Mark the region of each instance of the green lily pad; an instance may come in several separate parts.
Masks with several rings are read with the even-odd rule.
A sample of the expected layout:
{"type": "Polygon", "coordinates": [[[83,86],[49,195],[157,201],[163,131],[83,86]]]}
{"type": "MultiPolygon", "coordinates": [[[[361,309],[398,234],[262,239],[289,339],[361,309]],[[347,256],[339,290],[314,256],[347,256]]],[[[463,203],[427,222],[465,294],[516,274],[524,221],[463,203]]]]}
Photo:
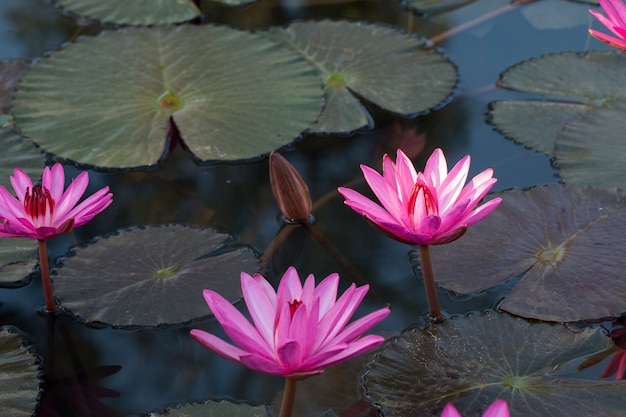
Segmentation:
{"type": "Polygon", "coordinates": [[[203,404],[198,404],[184,405],[176,408],[172,408],[162,413],[151,412],[148,417],[221,417],[225,416],[234,417],[270,417],[271,415],[266,405],[253,406],[243,403],[236,403],[225,400],[222,401],[209,401],[203,404]]]}
{"type": "Polygon", "coordinates": [[[143,25],[168,24],[186,21],[198,17],[201,13],[195,4],[193,0],[109,0],[105,1],[93,0],[56,0],[56,2],[64,8],[74,13],[102,21],[122,24],[143,25]]]}
{"type": "MultiPolygon", "coordinates": [[[[41,174],[45,161],[44,155],[29,141],[22,138],[10,129],[0,129],[0,166],[0,184],[11,192],[13,191],[9,178],[14,173],[14,168],[18,167],[25,171],[32,178],[38,178],[41,174]]],[[[30,274],[38,262],[37,257],[37,243],[32,240],[17,238],[0,239],[0,284],[16,283],[30,274]]]]}
{"type": "Polygon", "coordinates": [[[207,306],[202,294],[203,289],[212,289],[233,302],[240,298],[240,275],[242,271],[252,273],[258,272],[258,259],[248,247],[228,245],[229,236],[210,229],[199,229],[177,225],[165,226],[126,230],[82,248],[78,248],[73,256],[65,259],[53,281],[55,293],[63,306],[85,321],[106,323],[116,326],[153,326],[186,322],[207,315],[207,306]]]}
{"type": "Polygon", "coordinates": [[[555,184],[533,188],[527,191],[511,190],[499,194],[503,201],[496,211],[479,223],[471,227],[462,238],[450,244],[433,247],[431,251],[435,279],[439,285],[458,293],[475,293],[516,278],[520,279],[500,304],[500,308],[517,315],[544,320],[564,322],[613,316],[626,311],[626,282],[624,275],[626,264],[623,249],[626,244],[626,197],[622,191],[591,187],[580,188],[555,184]]]}
{"type": "Polygon", "coordinates": [[[30,240],[17,238],[0,239],[0,285],[5,285],[14,286],[14,284],[21,282],[33,272],[33,270],[38,263],[37,252],[37,244],[30,240]]]}
{"type": "Polygon", "coordinates": [[[384,343],[368,364],[363,377],[365,391],[371,402],[378,404],[386,417],[398,416],[407,417],[440,416],[443,407],[451,401],[464,417],[479,417],[495,399],[506,399],[512,416],[585,417],[589,416],[614,417],[623,416],[626,405],[626,383],[619,381],[601,381],[578,378],[570,364],[584,356],[606,348],[611,343],[601,329],[587,328],[576,333],[562,325],[533,322],[503,314],[489,314],[455,319],[424,329],[412,329],[384,343]]]}
{"type": "Polygon", "coordinates": [[[477,0],[408,0],[404,2],[408,8],[419,14],[429,14],[429,15],[446,12],[454,9],[459,8],[476,1],[477,0]]]}
{"type": "Polygon", "coordinates": [[[626,147],[621,134],[625,123],[621,116],[626,105],[626,89],[621,88],[626,82],[623,69],[626,64],[626,56],[612,51],[590,51],[583,54],[571,52],[548,55],[520,63],[506,70],[500,77],[499,86],[545,97],[540,99],[514,101],[510,100],[496,101],[490,104],[491,120],[501,132],[510,138],[548,154],[554,153],[556,164],[561,168],[560,176],[568,183],[579,185],[596,185],[626,187],[626,172],[623,161],[626,157],[626,147]]]}
{"type": "Polygon", "coordinates": [[[36,356],[25,348],[19,335],[6,329],[0,329],[0,415],[15,417],[31,417],[34,413],[38,401],[40,380],[36,356]]]}
{"type": "Polygon", "coordinates": [[[18,83],[25,73],[27,73],[30,68],[30,64],[24,61],[16,60],[10,60],[6,61],[0,61],[0,108],[3,113],[9,112],[12,106],[13,96],[18,83]]]}
{"type": "Polygon", "coordinates": [[[450,101],[458,80],[457,70],[453,63],[437,51],[426,47],[424,40],[403,33],[395,28],[378,24],[354,23],[346,21],[307,21],[293,23],[287,27],[270,31],[269,37],[301,54],[317,68],[325,87],[327,102],[320,119],[312,126],[311,131],[319,133],[346,133],[371,125],[371,116],[360,103],[357,97],[397,114],[408,117],[426,113],[445,104],[450,101]]]}
{"type": "Polygon", "coordinates": [[[225,27],[202,26],[139,28],[110,32],[73,44],[35,65],[21,82],[14,103],[14,116],[19,129],[47,151],[81,163],[109,167],[136,167],[154,164],[165,154],[169,119],[173,119],[187,148],[200,160],[230,160],[255,157],[289,143],[318,118],[323,102],[319,79],[305,59],[262,36],[225,27]]]}

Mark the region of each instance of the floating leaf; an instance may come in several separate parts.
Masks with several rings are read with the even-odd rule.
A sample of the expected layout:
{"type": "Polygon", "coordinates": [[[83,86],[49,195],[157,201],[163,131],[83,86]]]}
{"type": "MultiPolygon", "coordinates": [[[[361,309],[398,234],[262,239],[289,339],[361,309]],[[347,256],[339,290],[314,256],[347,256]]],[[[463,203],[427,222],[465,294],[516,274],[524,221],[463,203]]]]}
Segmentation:
{"type": "Polygon", "coordinates": [[[451,401],[464,417],[479,417],[495,399],[505,399],[509,405],[511,416],[589,417],[622,417],[626,408],[626,382],[588,380],[572,377],[568,363],[583,356],[606,348],[610,343],[601,330],[587,328],[578,332],[571,331],[566,326],[526,321],[502,313],[452,319],[426,329],[412,329],[386,342],[372,358],[364,374],[364,388],[369,399],[381,407],[386,417],[399,416],[405,417],[440,416],[443,407],[451,401]]]}
{"type": "Polygon", "coordinates": [[[75,255],[65,259],[54,280],[55,293],[64,307],[86,321],[107,323],[117,326],[176,324],[209,315],[209,311],[202,295],[203,289],[212,289],[233,302],[240,297],[240,275],[242,271],[252,273],[257,272],[258,261],[252,251],[245,247],[225,246],[230,236],[208,229],[199,229],[175,225],[122,231],[118,234],[98,241],[84,248],[76,249],[75,255]]]}
{"type": "MultiPolygon", "coordinates": [[[[0,166],[0,184],[12,193],[12,189],[9,179],[17,166],[33,178],[40,177],[45,161],[44,155],[29,141],[25,140],[16,134],[10,129],[0,129],[0,166]]],[[[37,262],[36,252],[37,244],[31,240],[18,238],[0,239],[0,283],[14,283],[21,280],[31,273],[37,262]]]]}
{"type": "Polygon", "coordinates": [[[24,347],[20,336],[3,328],[0,332],[0,415],[15,417],[31,417],[34,413],[39,393],[39,370],[36,364],[37,358],[24,347]]]}
{"type": "Polygon", "coordinates": [[[566,182],[579,185],[596,185],[626,187],[626,172],[623,161],[626,157],[626,145],[621,134],[626,124],[621,116],[626,106],[626,91],[620,87],[626,84],[626,78],[623,69],[626,64],[626,56],[612,51],[590,51],[583,54],[568,52],[548,55],[523,62],[508,69],[501,76],[498,84],[503,87],[523,92],[544,96],[542,100],[513,101],[497,101],[490,104],[491,119],[502,133],[520,142],[546,153],[554,152],[557,164],[561,169],[561,176],[566,182]]]}
{"type": "Polygon", "coordinates": [[[450,244],[433,247],[431,252],[435,277],[439,285],[459,293],[471,293],[478,292],[518,277],[519,281],[502,302],[500,308],[521,316],[554,321],[573,321],[611,316],[626,311],[626,282],[624,275],[626,260],[623,249],[626,244],[626,197],[623,192],[595,187],[580,187],[555,185],[534,188],[528,191],[512,190],[501,193],[503,201],[496,211],[479,223],[471,227],[462,238],[450,244]]]}
{"type": "Polygon", "coordinates": [[[225,416],[234,417],[270,417],[268,407],[264,405],[254,406],[242,403],[235,403],[224,400],[222,401],[210,401],[204,404],[185,405],[180,407],[170,409],[162,413],[150,413],[148,417],[221,417],[225,416]]]}
{"type": "Polygon", "coordinates": [[[18,83],[21,78],[30,68],[30,64],[24,61],[14,60],[8,61],[0,61],[0,107],[2,112],[6,113],[11,109],[13,97],[18,83]]]}
{"type": "Polygon", "coordinates": [[[105,1],[95,0],[56,0],[60,5],[74,13],[103,21],[124,24],[143,25],[166,24],[186,21],[197,17],[201,14],[193,0],[109,0],[105,1]]]}
{"type": "Polygon", "coordinates": [[[12,238],[10,239],[0,239],[0,284],[15,284],[31,274],[34,268],[38,263],[36,250],[37,244],[28,239],[12,238]]]}
{"type": "Polygon", "coordinates": [[[32,178],[40,178],[45,162],[45,156],[34,146],[32,142],[23,138],[18,135],[11,129],[0,129],[0,146],[2,150],[0,153],[0,185],[4,186],[7,190],[12,190],[9,176],[13,175],[15,168],[19,168],[26,172],[32,178]]]}
{"type": "Polygon", "coordinates": [[[354,23],[345,21],[295,22],[286,28],[270,31],[270,37],[301,54],[317,68],[325,86],[327,104],[320,118],[311,130],[315,132],[349,132],[370,125],[371,116],[355,97],[362,98],[380,107],[403,116],[412,116],[425,113],[446,103],[450,100],[458,79],[456,68],[449,60],[435,50],[427,48],[424,41],[416,37],[405,34],[394,28],[377,24],[354,23]]]}
{"type": "Polygon", "coordinates": [[[155,164],[165,152],[169,118],[173,119],[187,148],[200,160],[229,160],[255,157],[289,143],[317,119],[323,103],[319,79],[307,62],[298,55],[262,36],[229,28],[205,25],[132,29],[110,32],[73,44],[35,65],[22,81],[15,99],[14,116],[19,128],[47,151],[81,163],[113,167],[134,167],[155,164]]]}
{"type": "Polygon", "coordinates": [[[459,8],[477,0],[409,0],[405,2],[407,7],[419,14],[435,14],[444,12],[459,8]]]}

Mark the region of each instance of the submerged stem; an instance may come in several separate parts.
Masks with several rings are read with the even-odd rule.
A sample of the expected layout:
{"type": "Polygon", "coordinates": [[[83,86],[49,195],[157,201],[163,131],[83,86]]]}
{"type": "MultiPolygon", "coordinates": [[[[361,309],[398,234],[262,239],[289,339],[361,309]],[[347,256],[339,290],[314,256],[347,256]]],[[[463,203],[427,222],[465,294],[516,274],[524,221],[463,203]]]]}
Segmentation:
{"type": "Polygon", "coordinates": [[[56,310],[56,304],[54,298],[50,276],[49,266],[48,262],[46,242],[45,240],[38,240],[38,250],[39,254],[40,270],[47,312],[50,313],[54,313],[56,310]]]}
{"type": "Polygon", "coordinates": [[[420,245],[420,251],[421,263],[424,280],[425,289],[431,318],[435,323],[440,323],[445,319],[441,312],[432,266],[429,247],[428,245],[420,245]]]}
{"type": "Polygon", "coordinates": [[[295,402],[295,398],[297,385],[297,380],[292,378],[287,377],[285,380],[285,386],[279,417],[291,417],[292,415],[295,402]]]}

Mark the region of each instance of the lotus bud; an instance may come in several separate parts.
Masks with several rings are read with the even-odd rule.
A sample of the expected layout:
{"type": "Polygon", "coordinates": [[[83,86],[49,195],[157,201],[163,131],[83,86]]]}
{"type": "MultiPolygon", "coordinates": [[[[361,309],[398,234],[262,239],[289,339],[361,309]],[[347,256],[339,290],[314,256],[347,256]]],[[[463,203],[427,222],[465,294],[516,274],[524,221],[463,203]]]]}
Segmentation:
{"type": "Polygon", "coordinates": [[[312,205],[308,187],[297,171],[283,156],[276,152],[271,152],[269,159],[270,180],[272,192],[285,219],[290,222],[300,223],[308,221],[311,215],[312,205]]]}

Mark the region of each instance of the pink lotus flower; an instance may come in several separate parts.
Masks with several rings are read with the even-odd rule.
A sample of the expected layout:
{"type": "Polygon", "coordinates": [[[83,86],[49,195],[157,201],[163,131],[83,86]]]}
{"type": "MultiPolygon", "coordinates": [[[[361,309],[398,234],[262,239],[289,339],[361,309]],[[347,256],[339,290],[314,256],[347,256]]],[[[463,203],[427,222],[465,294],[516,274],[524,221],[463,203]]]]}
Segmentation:
{"type": "MultiPolygon", "coordinates": [[[[490,406],[484,414],[483,417],[508,417],[510,416],[508,408],[506,401],[502,400],[497,400],[490,406]]],[[[449,403],[444,409],[441,417],[461,417],[461,416],[453,405],[449,403]]]]}
{"type": "Polygon", "coordinates": [[[446,160],[441,149],[436,149],[428,160],[424,172],[417,172],[409,158],[399,149],[395,164],[387,154],[383,158],[383,176],[366,165],[360,165],[368,184],[381,203],[382,207],[366,197],[351,189],[340,187],[339,191],[346,199],[345,203],[357,212],[365,217],[390,237],[404,243],[416,245],[431,245],[449,243],[461,237],[469,227],[490,214],[501,202],[501,198],[495,198],[475,209],[476,206],[497,180],[493,176],[493,169],[487,169],[473,178],[466,186],[465,184],[470,164],[470,155],[466,156],[453,167],[448,174],[446,160]]]}
{"type": "Polygon", "coordinates": [[[324,368],[362,353],[383,342],[383,337],[375,335],[361,336],[388,315],[391,311],[387,306],[345,326],[368,291],[368,285],[357,287],[353,284],[336,300],[339,278],[337,273],[328,276],[316,287],[313,275],[309,275],[303,286],[294,267],[290,267],[283,275],[277,293],[259,273],[252,276],[245,273],[240,274],[243,296],[254,325],[249,322],[233,305],[218,294],[210,290],[204,290],[203,294],[212,312],[227,334],[237,346],[228,343],[212,334],[196,329],[191,330],[191,336],[206,348],[223,357],[260,372],[294,378],[298,378],[323,372],[324,368]]]}
{"type": "Polygon", "coordinates": [[[599,0],[600,5],[607,15],[605,16],[599,12],[594,10],[589,10],[591,14],[595,17],[617,37],[613,37],[597,31],[595,30],[589,29],[590,35],[607,44],[615,48],[622,50],[626,50],[626,4],[621,0],[599,0]]]}
{"type": "Polygon", "coordinates": [[[17,199],[1,185],[0,190],[0,238],[24,237],[29,239],[44,240],[69,232],[72,228],[81,226],[89,221],[97,214],[106,208],[112,201],[112,195],[106,186],[77,205],[89,182],[87,171],[78,175],[64,192],[65,175],[62,165],[57,163],[51,169],[45,166],[42,177],[42,184],[33,186],[32,182],[28,175],[18,168],[14,169],[14,175],[9,177],[17,199]]]}

